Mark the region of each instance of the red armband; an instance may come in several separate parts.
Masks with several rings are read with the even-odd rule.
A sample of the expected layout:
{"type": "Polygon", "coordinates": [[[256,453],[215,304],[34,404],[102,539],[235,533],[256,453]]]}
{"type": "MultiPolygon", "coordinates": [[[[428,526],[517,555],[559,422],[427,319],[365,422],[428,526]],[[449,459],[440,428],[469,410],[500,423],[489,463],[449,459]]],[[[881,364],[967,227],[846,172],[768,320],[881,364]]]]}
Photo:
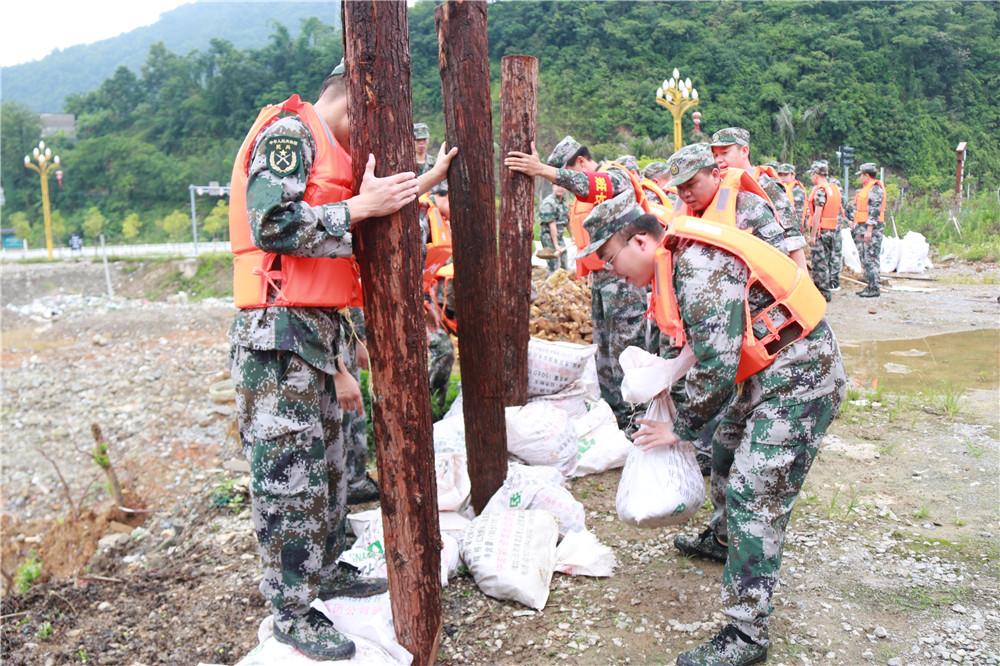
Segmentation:
{"type": "Polygon", "coordinates": [[[588,196],[582,200],[583,202],[599,204],[613,197],[613,184],[610,176],[606,173],[601,173],[587,172],[589,184],[588,191],[588,196]]]}

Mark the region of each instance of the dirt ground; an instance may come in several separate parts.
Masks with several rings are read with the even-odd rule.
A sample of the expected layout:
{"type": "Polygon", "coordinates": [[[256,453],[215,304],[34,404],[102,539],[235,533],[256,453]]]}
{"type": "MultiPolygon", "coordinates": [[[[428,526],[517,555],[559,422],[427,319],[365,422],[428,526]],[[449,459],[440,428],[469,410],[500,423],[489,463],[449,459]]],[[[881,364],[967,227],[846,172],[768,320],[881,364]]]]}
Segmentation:
{"type": "MultiPolygon", "coordinates": [[[[225,333],[233,309],[224,301],[144,301],[151,272],[132,265],[114,265],[115,301],[103,298],[104,278],[99,264],[2,265],[2,524],[4,585],[32,552],[41,563],[41,578],[25,592],[3,597],[0,646],[5,664],[233,664],[252,647],[266,606],[256,588],[259,566],[245,502],[245,479],[232,427],[232,407],[223,390],[227,363],[225,333]],[[101,425],[134,514],[109,513],[104,478],[91,459],[90,423],[101,425]],[[70,504],[83,506],[74,519],[70,504]]],[[[937,267],[921,280],[892,279],[881,300],[856,298],[850,282],[833,298],[828,317],[842,345],[853,388],[813,467],[792,518],[772,624],[771,664],[1000,664],[1000,378],[1000,276],[995,265],[951,264],[937,267]]],[[[619,471],[574,480],[570,490],[587,508],[587,526],[616,553],[620,565],[613,577],[600,579],[555,575],[547,607],[539,612],[483,596],[468,576],[457,577],[445,590],[441,664],[579,664],[672,663],[676,653],[712,636],[722,620],[719,598],[720,565],[680,557],[671,545],[675,534],[698,530],[708,516],[707,506],[683,529],[640,530],[617,521],[614,505],[619,471]]]]}

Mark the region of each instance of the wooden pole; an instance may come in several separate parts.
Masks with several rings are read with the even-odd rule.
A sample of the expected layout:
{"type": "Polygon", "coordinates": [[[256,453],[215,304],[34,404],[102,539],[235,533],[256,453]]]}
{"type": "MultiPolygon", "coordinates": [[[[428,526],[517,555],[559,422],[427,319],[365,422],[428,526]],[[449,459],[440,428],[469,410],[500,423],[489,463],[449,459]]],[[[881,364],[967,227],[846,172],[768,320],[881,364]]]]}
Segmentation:
{"type": "MultiPolygon", "coordinates": [[[[503,367],[505,371],[505,405],[524,405],[527,401],[528,355],[532,250],[534,219],[534,178],[501,167],[500,189],[501,194],[499,241],[499,275],[504,277],[499,282],[500,312],[505,320],[502,328],[503,344],[503,367]]],[[[500,155],[506,155],[513,150],[530,153],[536,134],[538,61],[532,56],[512,55],[501,58],[501,130],[500,155]]]]}
{"type": "Polygon", "coordinates": [[[473,509],[479,513],[506,478],[507,452],[504,410],[504,386],[499,333],[497,238],[492,123],[487,35],[487,7],[485,2],[468,0],[461,2],[448,1],[435,9],[447,144],[459,147],[459,152],[448,171],[455,272],[455,287],[467,452],[473,509]]]}
{"type": "MultiPolygon", "coordinates": [[[[372,369],[373,415],[390,594],[397,640],[414,655],[414,664],[432,664],[436,658],[441,632],[440,555],[441,547],[433,451],[432,424],[427,369],[427,343],[421,295],[422,252],[416,201],[388,217],[363,222],[355,231],[355,253],[360,261],[365,300],[366,329],[372,369]]],[[[377,177],[415,169],[410,88],[410,64],[406,0],[357,0],[343,3],[345,52],[354,183],[357,192],[369,153],[375,154],[377,177]]]]}

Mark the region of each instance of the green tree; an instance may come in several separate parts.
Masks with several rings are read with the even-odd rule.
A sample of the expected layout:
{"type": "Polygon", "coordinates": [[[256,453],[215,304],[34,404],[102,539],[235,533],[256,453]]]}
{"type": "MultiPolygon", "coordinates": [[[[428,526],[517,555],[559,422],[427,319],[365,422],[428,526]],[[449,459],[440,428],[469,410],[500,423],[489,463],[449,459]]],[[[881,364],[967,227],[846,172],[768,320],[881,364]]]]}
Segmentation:
{"type": "Polygon", "coordinates": [[[32,231],[32,226],[26,213],[19,211],[11,215],[9,219],[10,226],[14,229],[16,236],[20,239],[28,239],[30,242],[32,231]]]}
{"type": "Polygon", "coordinates": [[[3,184],[6,207],[23,210],[34,205],[40,200],[38,175],[24,167],[23,158],[36,146],[41,134],[41,124],[38,114],[24,106],[15,102],[4,102],[0,107],[0,123],[2,123],[2,141],[0,141],[0,180],[3,184]]]}
{"type": "Polygon", "coordinates": [[[83,225],[83,230],[86,237],[95,241],[103,233],[107,222],[106,218],[96,206],[88,209],[85,215],[83,225]]]}
{"type": "Polygon", "coordinates": [[[127,215],[122,221],[121,236],[127,241],[135,241],[138,237],[142,228],[142,224],[139,215],[133,212],[127,215]]]}
{"type": "Polygon", "coordinates": [[[167,215],[159,221],[158,225],[165,233],[168,239],[173,240],[183,240],[189,237],[190,231],[190,217],[183,212],[179,211],[174,211],[167,215]]]}
{"type": "Polygon", "coordinates": [[[229,208],[228,203],[225,199],[219,199],[203,223],[202,229],[208,238],[219,238],[228,227],[229,208]]]}

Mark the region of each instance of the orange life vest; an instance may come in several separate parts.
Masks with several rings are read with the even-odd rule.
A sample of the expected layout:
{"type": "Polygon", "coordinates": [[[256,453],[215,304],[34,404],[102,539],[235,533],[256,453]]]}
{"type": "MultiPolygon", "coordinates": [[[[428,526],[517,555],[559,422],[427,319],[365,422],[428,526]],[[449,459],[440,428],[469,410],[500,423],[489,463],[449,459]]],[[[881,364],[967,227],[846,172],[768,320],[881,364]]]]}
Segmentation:
{"type": "Polygon", "coordinates": [[[735,227],[736,223],[736,205],[739,192],[750,192],[761,197],[773,207],[770,199],[753,176],[746,171],[736,168],[728,168],[723,173],[721,182],[715,196],[706,209],[699,214],[693,213],[683,201],[679,199],[672,212],[673,219],[682,216],[689,216],[711,221],[735,227]]]}
{"type": "MultiPolygon", "coordinates": [[[[603,165],[604,170],[600,172],[587,172],[589,183],[589,195],[587,200],[575,199],[569,213],[568,228],[578,250],[582,250],[590,244],[590,236],[584,227],[583,222],[596,205],[614,197],[612,180],[605,172],[610,167],[618,168],[629,176],[637,203],[646,213],[660,213],[651,209],[650,204],[646,198],[640,180],[631,171],[617,163],[611,162],[603,165]]],[[[577,274],[582,277],[592,272],[603,270],[603,262],[598,257],[596,252],[576,261],[577,274]]]]}
{"type": "Polygon", "coordinates": [[[351,159],[348,153],[332,138],[311,104],[302,101],[296,94],[282,103],[262,109],[240,148],[232,170],[229,221],[231,245],[234,255],[234,298],[237,308],[246,309],[276,306],[341,308],[361,305],[360,270],[353,257],[343,258],[305,257],[265,252],[254,245],[247,215],[247,195],[248,171],[254,145],[260,132],[286,112],[297,115],[309,130],[316,144],[313,166],[307,180],[303,201],[311,206],[343,201],[353,196],[351,159]]]}
{"type": "Polygon", "coordinates": [[[884,213],[886,205],[886,200],[884,187],[880,181],[876,179],[872,179],[868,184],[863,186],[855,195],[855,224],[869,224],[868,196],[876,184],[883,188],[883,195],[878,214],[877,224],[884,224],[884,213]]]}
{"type": "Polygon", "coordinates": [[[776,172],[773,167],[762,165],[752,167],[754,179],[755,177],[758,181],[762,174],[766,175],[775,180],[778,181],[779,179],[776,172]]]}
{"type": "Polygon", "coordinates": [[[667,245],[671,238],[690,240],[717,247],[734,255],[748,267],[750,274],[747,284],[747,295],[754,284],[760,284],[771,296],[774,301],[752,318],[749,308],[749,302],[745,300],[745,327],[736,381],[741,382],[769,366],[781,350],[812,332],[821,321],[826,309],[826,301],[806,273],[791,259],[768,243],[732,226],[688,216],[680,216],[672,220],[663,245],[656,250],[652,311],[659,328],[679,347],[685,343],[684,325],[679,310],[673,284],[673,252],[667,245]],[[763,323],[769,332],[763,339],[756,338],[752,329],[755,323],[763,323]],[[787,319],[777,325],[772,319],[772,314],[782,313],[787,319]]]}
{"type": "Polygon", "coordinates": [[[811,225],[812,218],[815,212],[815,196],[821,187],[826,193],[827,198],[822,210],[819,226],[820,230],[834,230],[837,228],[842,205],[840,189],[827,181],[813,188],[808,199],[808,215],[807,219],[811,225]]]}
{"type": "Polygon", "coordinates": [[[452,246],[452,239],[450,225],[449,221],[444,219],[439,209],[433,201],[429,193],[419,196],[419,202],[426,210],[431,237],[431,239],[428,245],[432,247],[445,246],[452,246]]]}
{"type": "Polygon", "coordinates": [[[782,182],[782,184],[790,201],[794,207],[795,204],[794,199],[794,190],[796,186],[800,187],[805,192],[805,188],[799,180],[796,179],[790,182],[782,182]]]}

